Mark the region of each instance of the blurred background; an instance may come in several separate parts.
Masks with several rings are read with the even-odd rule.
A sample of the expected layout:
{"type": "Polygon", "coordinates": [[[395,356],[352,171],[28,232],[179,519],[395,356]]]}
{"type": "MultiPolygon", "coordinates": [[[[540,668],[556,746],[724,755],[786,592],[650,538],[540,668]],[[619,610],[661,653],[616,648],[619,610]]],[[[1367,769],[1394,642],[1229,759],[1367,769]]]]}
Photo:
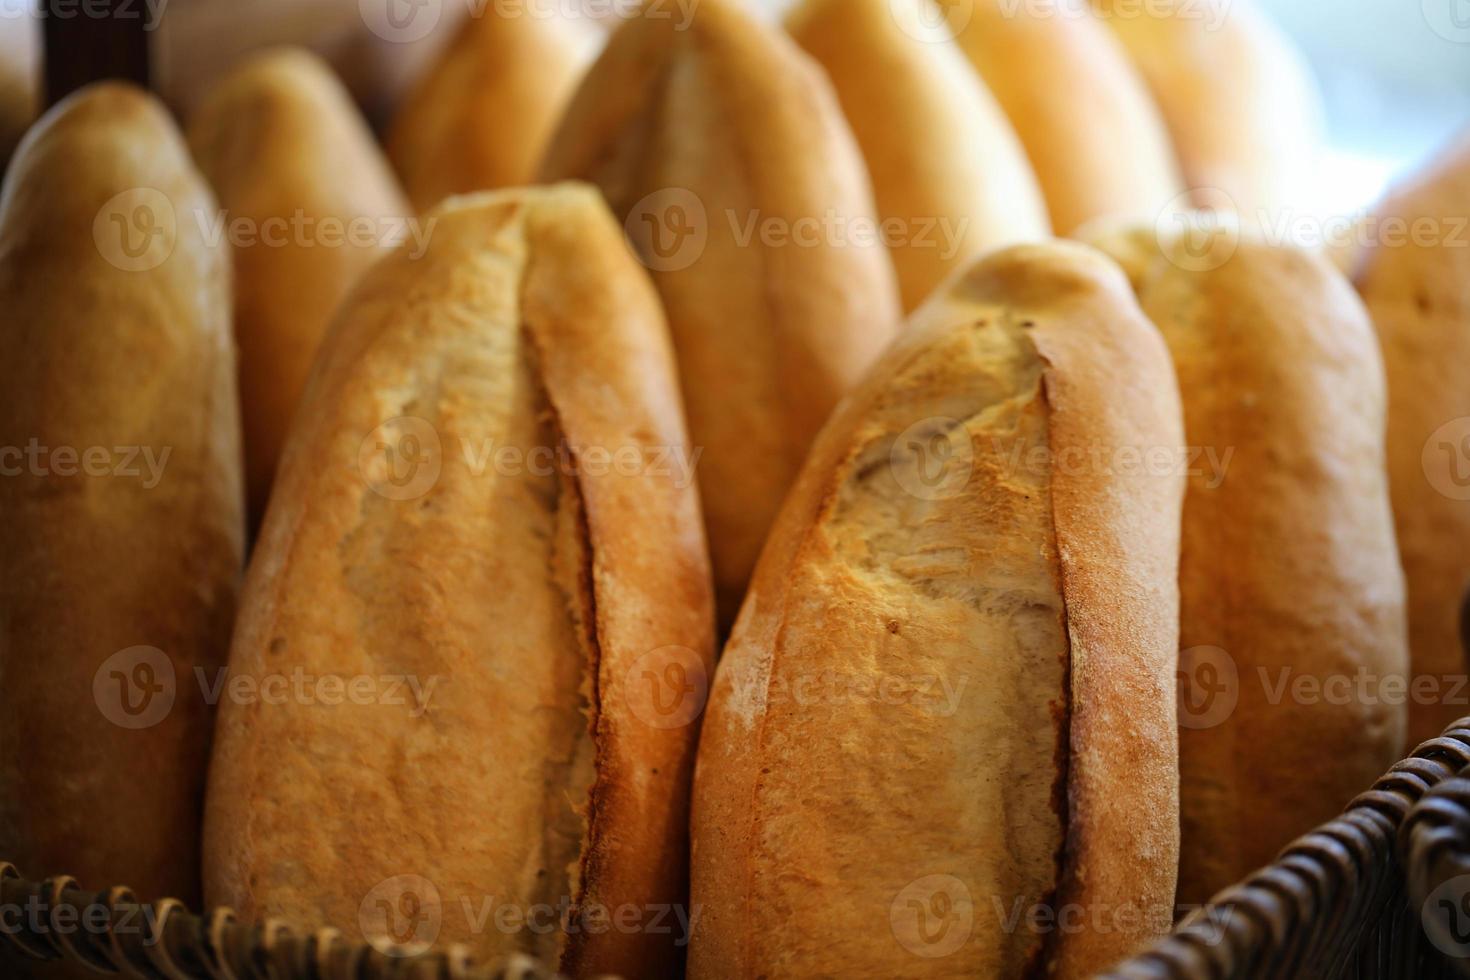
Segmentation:
{"type": "MultiPolygon", "coordinates": [[[[1470,0],[1253,0],[1299,45],[1321,84],[1326,114],[1326,151],[1301,210],[1323,215],[1351,213],[1370,204],[1390,181],[1470,124],[1470,0]]],[[[376,125],[384,124],[397,98],[444,44],[467,9],[482,7],[493,0],[131,0],[131,7],[158,23],[151,35],[158,87],[176,107],[185,110],[207,81],[247,50],[283,42],[308,43],[330,58],[376,125]],[[414,4],[419,11],[414,30],[387,41],[369,25],[389,3],[414,4]]],[[[0,0],[0,151],[7,152],[34,111],[40,31],[36,0],[0,0]]],[[[613,0],[555,0],[606,12],[620,6],[613,0]]],[[[784,0],[749,0],[776,15],[789,4],[784,0]]],[[[75,8],[85,0],[43,0],[57,9],[75,8]]],[[[1201,5],[1232,0],[1197,0],[1201,5]]]]}
{"type": "Polygon", "coordinates": [[[1387,182],[1427,156],[1458,131],[1470,126],[1470,0],[1258,0],[1259,5],[1294,39],[1307,58],[1322,88],[1327,118],[1327,145],[1312,203],[1320,214],[1345,213],[1365,206],[1377,197],[1387,182]]]}

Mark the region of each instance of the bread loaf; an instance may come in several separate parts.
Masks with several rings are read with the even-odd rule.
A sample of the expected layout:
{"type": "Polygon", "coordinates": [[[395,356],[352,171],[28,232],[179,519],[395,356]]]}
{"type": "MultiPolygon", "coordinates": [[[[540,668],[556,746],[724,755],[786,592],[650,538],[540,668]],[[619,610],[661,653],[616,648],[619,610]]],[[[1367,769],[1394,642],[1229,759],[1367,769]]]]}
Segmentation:
{"type": "Polygon", "coordinates": [[[693,807],[692,900],[702,912],[690,950],[693,978],[850,976],[1089,977],[1170,926],[1178,850],[1177,772],[1173,672],[1177,638],[1178,523],[1183,487],[1178,396],[1166,352],[1112,262],[1077,244],[1014,247],[988,257],[932,297],[823,431],[774,529],[717,673],[699,751],[693,807]]]}
{"type": "Polygon", "coordinates": [[[1409,642],[1416,694],[1409,703],[1409,745],[1438,736],[1450,723],[1470,713],[1462,619],[1470,583],[1470,373],[1470,299],[1464,287],[1470,279],[1470,138],[1463,137],[1376,206],[1361,230],[1366,239],[1354,276],[1376,327],[1388,378],[1388,470],[1399,547],[1407,582],[1409,642]]]}
{"type": "Polygon", "coordinates": [[[0,852],[33,879],[69,872],[91,889],[127,883],[145,900],[171,896],[193,903],[199,899],[198,843],[202,793],[213,716],[195,672],[211,675],[224,661],[242,560],[243,527],[239,424],[229,326],[229,276],[225,251],[209,244],[196,219],[216,206],[165,110],[144,93],[120,84],[100,84],[71,95],[41,119],[18,150],[0,196],[0,357],[9,368],[0,399],[0,678],[0,852]]]}
{"type": "Polygon", "coordinates": [[[905,309],[914,309],[951,272],[968,264],[977,253],[1009,244],[1049,238],[1050,226],[1034,172],[1005,114],[954,43],[931,0],[806,0],[787,19],[787,28],[800,45],[826,69],[871,173],[878,215],[884,222],[905,309]]]}
{"type": "Polygon", "coordinates": [[[1152,221],[1184,190],[1161,114],[1121,46],[1082,0],[1063,0],[1040,4],[1002,0],[977,0],[944,5],[959,44],[1009,116],[1036,170],[1057,234],[1069,234],[1092,219],[1120,216],[1152,221]]]}
{"type": "Polygon", "coordinates": [[[17,144],[36,116],[40,85],[38,60],[40,39],[34,20],[27,16],[0,18],[0,174],[4,171],[17,144]]]}
{"type": "Polygon", "coordinates": [[[566,103],[607,33],[583,17],[522,11],[513,16],[489,7],[466,18],[452,43],[410,93],[397,114],[389,136],[390,155],[417,210],[425,210],[451,194],[532,183],[547,142],[566,103]]]}
{"type": "Polygon", "coordinates": [[[1184,509],[1181,572],[1180,726],[1182,837],[1179,901],[1198,904],[1273,859],[1281,848],[1335,814],[1403,754],[1406,670],[1402,575],[1396,557],[1384,464],[1384,390],[1382,365],[1366,315],[1345,279],[1322,258],[1294,249],[1219,236],[1229,247],[1212,253],[1191,237],[1159,239],[1153,228],[1120,235],[1106,246],[1128,267],[1143,308],[1164,335],[1178,375],[1192,460],[1184,509]]]}
{"type": "Polygon", "coordinates": [[[687,806],[695,727],[713,651],[709,573],[671,355],[655,294],[593,188],[563,186],[458,198],[431,213],[430,248],[418,258],[405,246],[369,272],[335,323],[302,403],[249,571],[231,654],[231,678],[247,695],[224,699],[210,777],[204,848],[206,897],[250,917],[281,916],[301,928],[329,925],[386,949],[464,943],[480,956],[529,951],[572,975],[667,976],[686,928],[687,806]]]}
{"type": "Polygon", "coordinates": [[[1247,0],[1161,0],[1141,6],[1134,0],[1092,0],[1144,77],[1164,116],[1187,181],[1202,205],[1219,208],[1232,205],[1250,227],[1269,228],[1282,210],[1295,202],[1316,174],[1323,127],[1322,99],[1305,61],[1286,36],[1247,0]]]}
{"type": "Polygon", "coordinates": [[[408,206],[364,122],[331,71],[313,55],[301,50],[285,49],[259,54],[221,80],[192,116],[189,134],[191,149],[222,204],[214,227],[231,242],[235,274],[235,334],[238,346],[249,509],[254,526],[263,514],[283,442],[319,343],[339,303],[364,270],[410,233],[408,206]]]}
{"type": "Polygon", "coordinates": [[[722,621],[731,621],[771,522],[814,437],[832,408],[894,334],[901,318],[892,266],[876,230],[870,186],[859,154],[826,79],[783,33],[746,13],[738,0],[701,0],[685,26],[655,0],[618,30],[574,97],[545,160],[547,176],[589,178],[600,186],[653,271],[673,335],[693,443],[701,449],[700,482],[722,621]]]}

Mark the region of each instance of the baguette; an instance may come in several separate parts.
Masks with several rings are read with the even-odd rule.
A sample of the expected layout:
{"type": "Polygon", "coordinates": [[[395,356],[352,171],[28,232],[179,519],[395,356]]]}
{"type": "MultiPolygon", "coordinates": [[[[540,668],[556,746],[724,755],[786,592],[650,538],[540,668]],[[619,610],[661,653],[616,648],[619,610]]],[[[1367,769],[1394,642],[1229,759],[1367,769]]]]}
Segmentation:
{"type": "Polygon", "coordinates": [[[222,79],[203,101],[190,121],[190,147],[220,200],[226,229],[242,225],[245,233],[235,243],[235,336],[238,343],[249,513],[255,527],[263,514],[285,435],[321,339],[339,303],[366,268],[388,251],[390,240],[407,231],[408,206],[357,109],[325,63],[302,49],[282,49],[257,55],[222,79]]]}
{"type": "Polygon", "coordinates": [[[1141,12],[1135,0],[1092,0],[1145,79],[1164,116],[1186,180],[1201,205],[1232,204],[1249,226],[1264,228],[1304,190],[1317,173],[1316,161],[1321,144],[1324,112],[1320,93],[1304,59],[1284,33],[1247,0],[1158,0],[1141,12]]]}
{"type": "Polygon", "coordinates": [[[604,29],[573,16],[503,15],[490,8],[468,16],[450,46],[408,96],[394,120],[388,139],[389,153],[416,209],[423,211],[449,195],[479,190],[525,185],[533,181],[542,154],[563,109],[606,34],[604,29]]]}
{"type": "Polygon", "coordinates": [[[691,947],[691,977],[940,976],[1092,976],[1171,924],[1178,843],[1177,774],[1173,672],[1177,638],[1178,523],[1184,479],[1177,465],[1142,472],[1128,454],[1179,456],[1179,401],[1166,352],[1113,264],[1080,244],[1056,243],[1009,249],[989,256],[934,296],[822,432],[773,532],[717,673],[699,752],[693,804],[692,900],[702,913],[691,947]],[[1043,932],[1026,926],[1041,906],[1096,926],[1043,932]]]}
{"type": "Polygon", "coordinates": [[[946,31],[931,0],[807,0],[787,17],[787,28],[799,44],[827,70],[872,176],[878,216],[896,231],[887,236],[906,311],[917,307],[943,279],[981,253],[1004,245],[1050,238],[1050,227],[1037,179],[1010,122],[946,31]]]}
{"type": "Polygon", "coordinates": [[[278,675],[325,679],[294,698],[225,698],[210,775],[204,847],[206,897],[252,918],[279,916],[302,928],[330,926],[397,952],[461,942],[482,957],[528,952],[572,975],[665,976],[676,961],[687,871],[687,800],[695,730],[682,705],[700,705],[712,659],[712,598],[693,476],[670,462],[688,459],[674,369],[656,297],[593,188],[567,186],[460,197],[429,213],[434,233],[422,258],[402,248],[369,272],[335,322],[303,401],[248,575],[231,654],[231,683],[266,694],[278,675]],[[598,927],[591,917],[633,907],[641,927],[662,907],[664,930],[598,927]],[[338,705],[326,701],[356,683],[361,695],[338,705]],[[676,674],[680,686],[648,691],[676,674]]]}
{"type": "Polygon", "coordinates": [[[1009,116],[1035,168],[1057,234],[1070,234],[1091,220],[1117,216],[1152,221],[1185,190],[1160,111],[1119,43],[1082,0],[1063,0],[1039,5],[1012,0],[977,0],[944,5],[960,46],[1009,116]]]}
{"type": "Polygon", "coordinates": [[[737,0],[701,0],[685,30],[657,0],[618,30],[574,97],[544,161],[546,177],[586,177],[600,186],[652,269],[673,333],[693,443],[701,449],[700,478],[722,624],[732,620],[771,522],[815,435],[832,408],[894,335],[901,319],[893,268],[881,240],[861,236],[876,225],[868,177],[834,95],[820,71],[780,30],[747,14],[737,0]]]}
{"type": "Polygon", "coordinates": [[[198,841],[205,768],[213,718],[193,671],[211,672],[224,663],[242,561],[243,527],[239,426],[229,325],[229,272],[225,251],[208,243],[193,216],[215,206],[167,112],[148,95],[122,84],[98,84],[64,99],[36,124],[18,150],[0,196],[0,355],[8,370],[0,407],[0,643],[0,853],[33,879],[69,872],[89,889],[129,884],[144,901],[170,896],[192,903],[199,898],[198,841]]]}
{"type": "Polygon", "coordinates": [[[1469,713],[1462,614],[1470,587],[1470,403],[1470,299],[1465,290],[1470,271],[1470,138],[1464,136],[1375,207],[1364,228],[1373,239],[1360,254],[1354,280],[1375,324],[1388,378],[1388,470],[1399,547],[1407,582],[1409,642],[1415,684],[1425,685],[1409,705],[1409,745],[1438,736],[1447,725],[1469,713]]]}
{"type": "Polygon", "coordinates": [[[1192,238],[1159,238],[1151,227],[1103,243],[1128,267],[1145,313],[1159,326],[1172,355],[1183,398],[1186,437],[1196,456],[1185,500],[1181,568],[1181,904],[1198,904],[1271,860],[1293,839],[1332,818],[1402,754],[1405,723],[1401,686],[1406,672],[1403,578],[1398,564],[1384,466],[1384,372],[1366,314],[1345,279],[1323,257],[1245,239],[1203,261],[1192,238]]]}

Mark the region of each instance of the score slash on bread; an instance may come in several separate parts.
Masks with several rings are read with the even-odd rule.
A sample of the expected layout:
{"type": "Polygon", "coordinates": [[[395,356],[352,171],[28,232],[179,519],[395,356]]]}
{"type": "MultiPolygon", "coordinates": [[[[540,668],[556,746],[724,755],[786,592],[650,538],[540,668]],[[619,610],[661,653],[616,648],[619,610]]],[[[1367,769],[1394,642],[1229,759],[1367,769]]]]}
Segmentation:
{"type": "Polygon", "coordinates": [[[955,44],[931,0],[807,0],[787,17],[787,31],[827,70],[868,166],[880,219],[896,226],[888,241],[906,310],[918,306],[948,274],[969,264],[978,253],[1006,245],[1049,238],[1051,230],[1040,189],[1022,146],[1004,113],[955,44]]]}
{"type": "Polygon", "coordinates": [[[691,946],[690,977],[882,976],[1091,976],[1170,926],[1179,840],[1173,668],[1177,641],[1178,524],[1183,492],[1180,409],[1167,353],[1115,265],[1083,245],[1056,243],[1012,248],[990,256],[936,293],[825,427],[772,533],[716,677],[699,750],[693,809],[692,901],[702,912],[691,946]],[[1005,914],[1042,907],[1115,912],[1105,928],[1043,932],[1002,927],[1005,914]],[[1163,467],[1139,464],[1161,452],[1163,467]]]}
{"type": "Polygon", "coordinates": [[[10,370],[0,390],[0,465],[0,667],[0,852],[32,878],[69,873],[90,889],[126,883],[145,901],[168,897],[197,902],[199,821],[212,715],[194,675],[197,667],[211,676],[224,662],[240,573],[244,534],[238,410],[229,326],[229,270],[225,251],[209,243],[199,221],[217,208],[165,109],[144,93],[118,83],[84,88],[56,106],[30,131],[13,160],[0,201],[0,357],[10,370]]]}
{"type": "Polygon", "coordinates": [[[450,45],[409,95],[397,113],[388,137],[389,153],[415,208],[422,212],[452,194],[530,184],[561,112],[605,36],[604,29],[568,12],[552,16],[527,11],[516,17],[492,7],[471,11],[450,45]]]}
{"type": "Polygon", "coordinates": [[[1232,205],[1254,227],[1266,227],[1316,175],[1315,163],[1323,125],[1321,99],[1307,65],[1290,40],[1247,0],[1160,0],[1141,9],[1133,0],[1092,0],[1097,9],[1129,52],[1163,113],[1187,182],[1203,206],[1232,205]]]}
{"type": "Polygon", "coordinates": [[[1403,591],[1384,471],[1384,386],[1382,365],[1367,316],[1346,280],[1321,257],[1219,233],[1209,239],[1180,235],[1161,240],[1153,229],[1119,232],[1103,245],[1127,267],[1143,307],[1169,344],[1183,400],[1186,441],[1199,449],[1185,500],[1181,560],[1181,904],[1198,904],[1272,859],[1297,836],[1332,818],[1402,754],[1405,719],[1401,689],[1406,673],[1403,591]]]}
{"type": "Polygon", "coordinates": [[[190,147],[221,202],[221,224],[248,223],[249,239],[234,243],[235,335],[238,346],[249,510],[254,527],[263,514],[282,445],[318,346],[336,308],[363,271],[385,253],[394,229],[405,231],[408,205],[348,94],[324,63],[304,50],[283,49],[255,56],[218,82],[191,117],[190,147]],[[364,239],[356,225],[367,221],[372,240],[364,239]]]}
{"type": "Polygon", "coordinates": [[[682,902],[686,877],[688,785],[696,727],[675,709],[701,701],[712,659],[712,594],[695,488],[668,459],[688,455],[673,362],[656,296],[594,188],[563,186],[456,198],[430,213],[435,230],[422,257],[403,247],[369,271],[339,315],[302,402],[246,581],[230,662],[232,675],[264,680],[296,669],[314,677],[407,679],[417,686],[347,704],[224,702],[210,775],[204,846],[206,899],[256,919],[278,915],[302,926],[329,925],[380,944],[466,944],[481,957],[527,951],[571,974],[668,975],[677,931],[501,928],[495,910],[571,906],[574,927],[585,910],[636,907],[643,916],[682,902]],[[393,916],[403,903],[426,916],[403,922],[393,916]]]}
{"type": "Polygon", "coordinates": [[[818,68],[779,29],[756,20],[737,0],[701,0],[685,29],[655,2],[619,28],[575,95],[546,156],[546,176],[587,178],[599,185],[654,271],[677,353],[692,442],[701,449],[700,481],[722,622],[732,620],[772,520],[814,437],[832,408],[895,334],[901,317],[892,265],[882,241],[861,235],[875,226],[871,192],[862,160],[830,87],[818,68]]]}
{"type": "Polygon", "coordinates": [[[1376,326],[1388,377],[1388,468],[1399,546],[1407,581],[1410,654],[1415,683],[1425,683],[1430,696],[1410,700],[1409,745],[1438,736],[1445,727],[1469,712],[1461,618],[1470,588],[1470,366],[1470,229],[1470,137],[1469,133],[1375,207],[1362,230],[1374,239],[1358,256],[1354,279],[1376,326]]]}
{"type": "Polygon", "coordinates": [[[944,4],[957,41],[1009,117],[1027,151],[1043,190],[1055,232],[1066,236],[1096,218],[1123,216],[1152,222],[1183,190],[1176,159],[1157,106],[1119,43],[1087,6],[1087,0],[1063,0],[1041,5],[1004,0],[944,4]]]}

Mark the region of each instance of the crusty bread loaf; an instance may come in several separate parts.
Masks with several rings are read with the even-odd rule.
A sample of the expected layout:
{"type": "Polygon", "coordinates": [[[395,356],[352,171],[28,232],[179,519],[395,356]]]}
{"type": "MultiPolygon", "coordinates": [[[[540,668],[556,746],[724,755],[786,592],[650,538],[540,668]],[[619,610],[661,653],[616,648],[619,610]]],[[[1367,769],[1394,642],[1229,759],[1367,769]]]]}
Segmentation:
{"type": "Polygon", "coordinates": [[[467,18],[452,43],[411,92],[395,118],[388,142],[390,154],[415,207],[423,211],[451,194],[528,184],[533,180],[547,142],[566,103],[606,35],[604,30],[582,18],[563,15],[502,15],[492,6],[467,18]]]}
{"type": "Polygon", "coordinates": [[[1143,75],[1164,116],[1188,185],[1195,189],[1201,204],[1217,208],[1232,204],[1249,227],[1271,227],[1275,217],[1305,190],[1305,181],[1315,178],[1323,126],[1321,98],[1306,62],[1287,37],[1248,0],[1152,0],[1141,9],[1136,0],[1092,0],[1143,75]]]}
{"type": "Polygon", "coordinates": [[[944,5],[960,45],[1007,113],[1029,155],[1041,184],[1056,233],[1068,234],[1095,218],[1124,216],[1152,222],[1184,188],[1161,114],[1120,44],[1087,6],[1087,0],[1059,0],[1055,3],[1038,4],[1003,0],[975,0],[944,5]]]}
{"type": "Polygon", "coordinates": [[[1470,712],[1461,616],[1470,586],[1470,367],[1470,215],[1470,138],[1463,137],[1375,207],[1361,231],[1369,240],[1359,257],[1355,281],[1376,326],[1388,378],[1388,469],[1399,546],[1407,581],[1410,664],[1422,691],[1409,704],[1409,745],[1437,736],[1450,723],[1470,712]]]}
{"type": "Polygon", "coordinates": [[[327,924],[380,944],[466,943],[482,955],[529,951],[575,975],[663,976],[676,958],[687,861],[687,799],[695,730],[680,704],[701,704],[713,647],[709,572],[671,354],[656,296],[594,188],[566,186],[456,198],[428,215],[436,227],[424,256],[402,248],[365,275],[328,336],[296,421],[248,576],[230,661],[232,677],[258,682],[292,672],[364,685],[360,698],[333,706],[316,697],[225,699],[210,776],[204,847],[206,897],[252,916],[280,915],[304,928],[327,924]],[[593,926],[590,916],[634,907],[637,928],[593,926]],[[571,931],[553,928],[563,903],[576,905],[571,931]]]}
{"type": "Polygon", "coordinates": [[[862,151],[873,185],[878,215],[890,229],[886,235],[906,310],[914,309],[953,271],[969,264],[978,253],[1009,244],[1049,238],[1050,227],[1037,179],[1010,122],[948,33],[933,0],[806,0],[787,18],[787,28],[799,44],[826,69],[862,151]]]}
{"type": "Polygon", "coordinates": [[[339,303],[364,270],[407,234],[408,206],[357,109],[328,67],[301,49],[282,49],[258,55],[222,79],[194,113],[189,130],[191,148],[222,205],[214,224],[231,243],[235,274],[235,335],[238,346],[249,512],[254,526],[263,514],[283,442],[321,339],[339,303]]]}
{"type": "Polygon", "coordinates": [[[896,332],[901,316],[891,262],[881,241],[873,237],[875,219],[867,174],[831,88],[819,70],[783,33],[742,10],[740,0],[701,0],[686,28],[655,0],[618,30],[574,97],[549,151],[544,171],[551,177],[588,177],[600,186],[652,269],[673,333],[693,443],[701,449],[700,480],[721,618],[732,620],[772,520],[814,437],[833,407],[896,332]]]}
{"type": "Polygon", "coordinates": [[[90,888],[129,884],[146,900],[170,895],[193,903],[199,899],[198,844],[202,794],[212,717],[194,670],[211,673],[223,665],[242,561],[243,527],[239,423],[229,325],[229,281],[226,251],[209,244],[195,217],[216,207],[165,110],[140,90],[104,83],[73,94],[37,123],[17,152],[0,198],[0,357],[7,366],[0,408],[0,673],[0,852],[33,878],[69,872],[90,888]]]}
{"type": "Polygon", "coordinates": [[[1183,490],[1179,404],[1167,353],[1113,263],[1078,244],[1015,247],[990,256],[934,295],[822,432],[772,534],[718,670],[700,746],[693,807],[692,900],[702,911],[691,948],[691,977],[939,977],[1091,976],[1171,924],[1178,840],[1174,670],[1177,636],[1178,523],[1183,490]],[[1043,931],[1039,906],[1053,907],[1069,927],[1043,931]],[[1157,452],[1169,463],[1148,471],[1137,464],[1157,452]]]}
{"type": "Polygon", "coordinates": [[[1192,460],[1184,511],[1181,569],[1181,904],[1199,903],[1268,862],[1292,839],[1334,816],[1401,755],[1404,737],[1403,683],[1406,667],[1402,575],[1397,560],[1384,465],[1384,389],[1382,365],[1365,312],[1346,281],[1325,259],[1299,250],[1218,235],[1234,249],[1210,253],[1194,238],[1160,239],[1152,228],[1121,234],[1106,245],[1128,268],[1143,306],[1170,347],[1179,381],[1192,460]]]}

